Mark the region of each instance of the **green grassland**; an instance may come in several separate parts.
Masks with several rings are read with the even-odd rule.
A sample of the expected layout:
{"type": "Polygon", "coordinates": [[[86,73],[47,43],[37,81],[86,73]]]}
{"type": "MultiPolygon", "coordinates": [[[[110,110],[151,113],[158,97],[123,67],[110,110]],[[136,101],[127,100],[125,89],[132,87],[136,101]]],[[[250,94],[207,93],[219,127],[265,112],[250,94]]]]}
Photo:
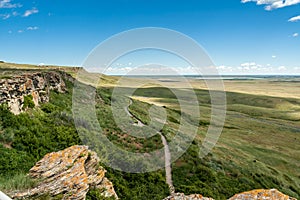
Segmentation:
{"type": "Polygon", "coordinates": [[[43,71],[55,70],[64,71],[69,74],[75,77],[79,69],[78,67],[67,67],[63,66],[43,65],[37,65],[25,64],[5,63],[6,62],[2,63],[0,61],[0,79],[4,78],[8,78],[26,73],[38,72],[43,71]]]}
{"type": "MultiPolygon", "coordinates": [[[[193,89],[199,101],[199,106],[191,104],[185,112],[180,111],[180,104],[170,89],[161,87],[155,83],[139,89],[130,97],[133,101],[129,109],[134,116],[146,124],[151,124],[150,109],[158,109],[164,106],[167,114],[167,120],[161,131],[170,143],[173,140],[182,118],[197,129],[197,135],[185,153],[172,164],[173,182],[177,192],[183,192],[187,194],[197,193],[217,199],[226,199],[237,193],[258,188],[276,188],[293,197],[300,198],[300,99],[281,96],[277,97],[258,94],[251,94],[235,92],[227,92],[227,112],[225,125],[221,137],[212,152],[204,158],[199,159],[199,150],[210,123],[211,105],[211,99],[208,90],[197,88],[193,89]],[[194,118],[193,109],[199,109],[201,114],[200,118],[194,118]]],[[[78,136],[74,122],[79,120],[80,127],[88,134],[94,135],[90,128],[91,122],[87,119],[74,119],[72,113],[72,83],[66,82],[69,90],[66,94],[51,92],[50,102],[16,116],[9,112],[6,105],[0,105],[0,190],[7,192],[28,188],[38,183],[29,179],[26,175],[31,167],[47,153],[60,150],[75,144],[89,143],[78,136]]],[[[142,153],[149,152],[162,148],[162,143],[158,135],[145,139],[132,136],[118,127],[113,117],[111,106],[113,87],[117,83],[118,77],[102,76],[100,84],[96,91],[96,114],[104,134],[113,144],[130,152],[142,153]]],[[[108,177],[113,183],[120,199],[162,199],[170,194],[165,180],[165,173],[163,169],[143,174],[130,174],[106,167],[108,177]]],[[[6,76],[10,64],[0,64],[1,74],[6,76]]],[[[16,69],[14,64],[10,74],[23,73],[25,69],[20,68],[16,69]]],[[[112,151],[99,155],[103,161],[113,155],[112,151]]],[[[178,86],[171,89],[185,95],[190,94],[178,86]]],[[[94,199],[98,191],[91,191],[87,198],[94,199]]],[[[75,70],[70,68],[63,70],[72,73],[76,78],[75,70]]],[[[183,101],[189,106],[189,96],[183,101]]],[[[126,81],[142,81],[129,79],[126,81]]]]}
{"type": "MultiPolygon", "coordinates": [[[[225,125],[221,136],[216,146],[209,156],[201,160],[198,156],[199,149],[199,145],[192,144],[189,150],[177,161],[172,165],[173,173],[174,185],[178,192],[193,193],[200,193],[207,196],[211,196],[217,199],[225,199],[236,193],[257,188],[276,188],[292,196],[299,198],[300,184],[300,119],[299,115],[300,109],[300,99],[267,96],[229,92],[227,92],[227,113],[225,125]]],[[[148,96],[150,100],[148,103],[162,105],[171,105],[172,108],[179,111],[179,106],[174,99],[169,89],[165,88],[149,88],[137,90],[134,98],[144,100],[146,104],[148,96]]],[[[209,122],[210,111],[210,97],[208,91],[196,89],[195,91],[199,98],[201,115],[199,131],[199,135],[194,142],[200,144],[203,140],[206,133],[209,122]]]]}

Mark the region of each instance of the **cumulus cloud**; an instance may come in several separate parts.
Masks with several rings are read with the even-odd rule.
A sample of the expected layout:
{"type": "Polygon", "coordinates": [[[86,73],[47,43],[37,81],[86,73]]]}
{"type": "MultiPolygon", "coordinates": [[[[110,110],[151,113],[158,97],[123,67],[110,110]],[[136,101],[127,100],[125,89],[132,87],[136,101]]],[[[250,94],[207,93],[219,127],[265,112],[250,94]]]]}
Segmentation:
{"type": "Polygon", "coordinates": [[[299,35],[298,33],[295,33],[291,36],[296,37],[300,36],[299,35]]]}
{"type": "Polygon", "coordinates": [[[0,8],[15,8],[22,7],[22,5],[18,3],[12,3],[11,0],[0,0],[0,8]]]}
{"type": "Polygon", "coordinates": [[[295,5],[300,3],[300,0],[241,0],[241,3],[256,2],[257,5],[265,5],[265,10],[269,10],[268,11],[272,10],[289,6],[295,5]]]}
{"type": "Polygon", "coordinates": [[[28,29],[26,30],[37,30],[40,29],[36,26],[33,27],[31,26],[26,28],[28,29]]]}
{"type": "Polygon", "coordinates": [[[0,17],[4,20],[5,20],[11,17],[11,15],[9,14],[0,14],[0,17]]]}
{"type": "Polygon", "coordinates": [[[242,63],[240,66],[240,68],[243,68],[247,70],[252,69],[256,69],[260,67],[261,67],[261,65],[254,62],[245,62],[247,63],[242,63]]]}
{"type": "Polygon", "coordinates": [[[30,9],[32,10],[26,10],[23,16],[23,17],[27,17],[31,15],[35,14],[39,12],[39,10],[35,8],[30,9]]]}
{"type": "MultiPolygon", "coordinates": [[[[123,64],[119,63],[116,63],[112,66],[107,68],[104,73],[106,74],[115,75],[152,75],[156,76],[165,75],[191,75],[198,74],[198,69],[192,66],[180,66],[182,67],[176,66],[166,66],[158,64],[150,64],[152,63],[137,66],[132,63],[123,64]]],[[[90,69],[90,72],[98,72],[99,69],[95,68],[96,69],[90,69]]]]}
{"type": "Polygon", "coordinates": [[[279,66],[278,69],[280,71],[284,71],[288,69],[284,66],[279,66]]]}
{"type": "Polygon", "coordinates": [[[298,16],[293,17],[288,20],[290,22],[296,22],[300,20],[300,15],[298,16]]]}
{"type": "Polygon", "coordinates": [[[259,64],[255,62],[247,62],[243,63],[239,64],[241,65],[233,66],[228,66],[222,65],[217,67],[217,71],[218,70],[220,74],[227,75],[233,75],[237,74],[242,75],[276,75],[281,74],[279,75],[290,74],[299,74],[300,72],[300,67],[298,66],[293,67],[293,66],[274,65],[268,64],[259,64]]]}

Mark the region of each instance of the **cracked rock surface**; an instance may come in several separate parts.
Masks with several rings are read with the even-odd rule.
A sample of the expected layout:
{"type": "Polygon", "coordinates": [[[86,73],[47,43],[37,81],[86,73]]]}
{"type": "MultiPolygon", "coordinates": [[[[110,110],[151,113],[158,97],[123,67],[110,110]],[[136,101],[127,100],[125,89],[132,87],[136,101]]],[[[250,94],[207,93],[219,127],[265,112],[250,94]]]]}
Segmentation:
{"type": "Polygon", "coordinates": [[[86,195],[90,188],[98,188],[103,197],[113,197],[118,200],[118,197],[111,182],[105,177],[106,170],[99,165],[99,159],[96,153],[88,149],[88,146],[73,146],[61,151],[47,154],[43,159],[36,163],[36,164],[30,171],[29,176],[40,181],[36,187],[27,191],[15,193],[11,195],[14,199],[23,198],[27,198],[35,196],[46,195],[57,196],[55,195],[63,194],[63,199],[81,200],[85,199],[86,195]]]}

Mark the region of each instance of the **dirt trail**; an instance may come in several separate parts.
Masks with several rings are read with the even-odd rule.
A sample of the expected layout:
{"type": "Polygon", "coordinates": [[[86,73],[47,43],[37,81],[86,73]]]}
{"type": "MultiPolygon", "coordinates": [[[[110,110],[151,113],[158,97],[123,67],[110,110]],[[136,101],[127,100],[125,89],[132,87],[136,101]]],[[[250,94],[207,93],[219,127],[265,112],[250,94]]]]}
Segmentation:
{"type": "MultiPolygon", "coordinates": [[[[161,139],[164,146],[165,160],[165,165],[166,179],[166,183],[168,184],[170,191],[171,194],[173,194],[175,193],[175,189],[173,185],[172,178],[171,158],[171,154],[170,152],[168,143],[166,139],[163,134],[159,131],[157,132],[161,137],[161,139]]],[[[137,118],[131,114],[128,108],[133,103],[131,99],[130,100],[130,104],[128,105],[129,106],[124,108],[126,112],[129,116],[135,118],[133,119],[137,120],[137,124],[133,124],[136,126],[140,127],[147,126],[137,118]]]]}

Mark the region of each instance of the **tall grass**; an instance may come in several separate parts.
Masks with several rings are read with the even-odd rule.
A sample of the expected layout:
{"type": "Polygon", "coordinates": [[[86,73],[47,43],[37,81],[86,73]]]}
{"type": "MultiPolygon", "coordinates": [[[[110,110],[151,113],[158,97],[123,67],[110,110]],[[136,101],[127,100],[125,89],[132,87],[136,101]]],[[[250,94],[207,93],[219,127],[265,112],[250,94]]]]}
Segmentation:
{"type": "Polygon", "coordinates": [[[32,188],[37,184],[37,181],[32,179],[27,175],[24,173],[18,173],[12,176],[2,177],[0,177],[0,190],[4,192],[9,193],[13,191],[20,191],[32,188]]]}

